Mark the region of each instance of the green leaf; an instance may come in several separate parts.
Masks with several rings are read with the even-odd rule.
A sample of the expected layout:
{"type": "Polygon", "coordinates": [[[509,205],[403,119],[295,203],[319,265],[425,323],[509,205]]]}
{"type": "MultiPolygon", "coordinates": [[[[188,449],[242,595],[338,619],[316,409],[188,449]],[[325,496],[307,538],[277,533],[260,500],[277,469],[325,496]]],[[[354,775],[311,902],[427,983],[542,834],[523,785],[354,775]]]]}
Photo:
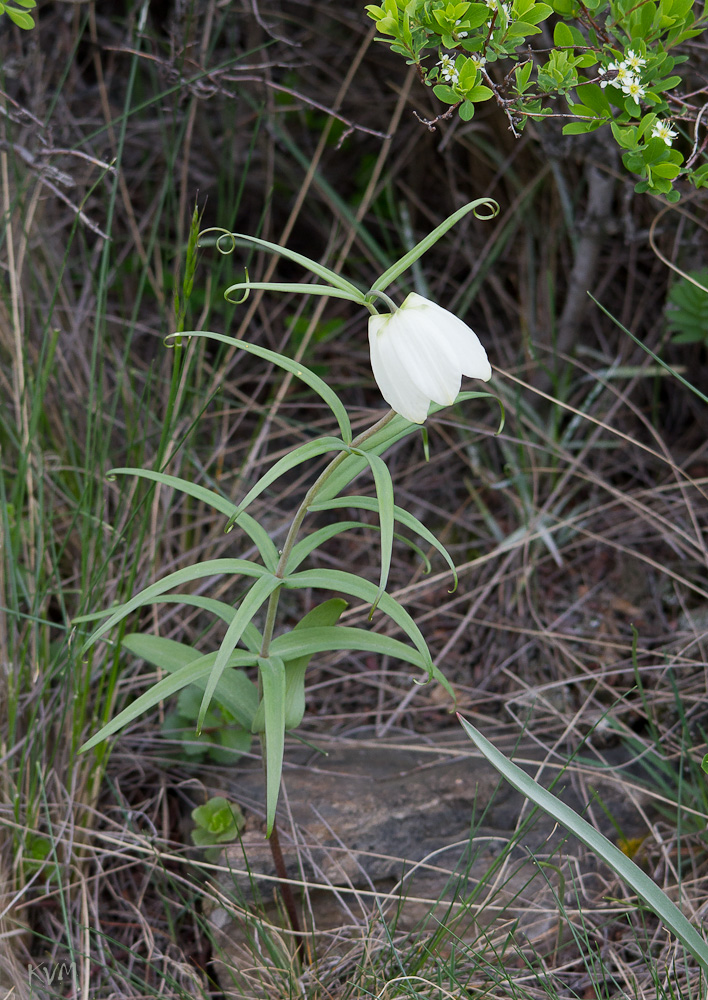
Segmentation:
{"type": "Polygon", "coordinates": [[[219,649],[205,689],[197,722],[197,731],[200,732],[203,726],[205,716],[223,671],[229,662],[230,657],[241,637],[245,628],[262,605],[283,582],[281,578],[269,574],[260,578],[250,589],[243,598],[232,621],[228,627],[219,649]]]}
{"type": "Polygon", "coordinates": [[[600,118],[588,121],[572,122],[563,126],[562,131],[563,135],[574,134],[585,134],[594,131],[602,125],[605,120],[600,118]]]}
{"type": "MultiPolygon", "coordinates": [[[[123,637],[121,646],[137,656],[158,667],[174,674],[180,668],[203,658],[199,652],[179,642],[158,636],[135,633],[130,633],[123,637]]],[[[243,728],[250,731],[258,703],[258,696],[256,686],[243,672],[230,669],[223,674],[216,687],[213,699],[228,710],[243,728]]],[[[206,680],[194,682],[194,686],[203,691],[206,687],[206,680]]],[[[216,653],[210,654],[215,662],[216,653]]]]}
{"type": "MultiPolygon", "coordinates": [[[[312,609],[287,635],[295,638],[295,642],[291,642],[289,647],[284,636],[276,637],[271,646],[271,651],[280,656],[285,661],[285,729],[293,729],[301,724],[305,712],[305,674],[313,653],[330,649],[329,645],[319,648],[313,643],[311,638],[315,632],[320,633],[326,626],[334,626],[347,606],[347,602],[341,599],[330,599],[312,609]]],[[[264,703],[262,700],[252,722],[252,731],[255,733],[264,731],[265,725],[264,703]]]]}
{"type": "MultiPolygon", "coordinates": [[[[168,699],[190,684],[197,684],[207,677],[213,667],[217,653],[209,653],[180,668],[158,682],[112,719],[79,748],[82,753],[92,748],[164,700],[168,699]]],[[[257,656],[246,651],[235,650],[229,660],[229,666],[250,666],[257,662],[257,656]]]]}
{"type": "MultiPolygon", "coordinates": [[[[208,560],[207,561],[178,570],[133,596],[128,602],[111,610],[111,616],[87,640],[82,649],[84,653],[106,633],[133,611],[147,604],[155,602],[167,591],[184,583],[207,577],[227,574],[257,577],[270,576],[265,568],[248,560],[228,558],[208,560]]],[[[80,623],[83,618],[76,618],[73,623],[80,623]]]]}
{"type": "Polygon", "coordinates": [[[433,91],[436,97],[445,103],[452,105],[458,103],[461,99],[457,93],[449,86],[445,84],[438,84],[433,87],[433,91]]]}
{"type": "MultiPolygon", "coordinates": [[[[287,589],[308,588],[332,590],[348,594],[373,604],[378,595],[375,585],[352,574],[342,571],[327,569],[315,569],[294,573],[284,582],[287,589]]],[[[435,679],[444,686],[450,695],[454,698],[454,693],[446,678],[433,663],[426,643],[418,627],[406,610],[391,596],[385,593],[380,597],[379,608],[386,614],[406,633],[421,654],[429,680],[435,679]]]]}
{"type": "Polygon", "coordinates": [[[571,31],[567,24],[563,21],[558,21],[554,27],[553,40],[555,45],[560,47],[565,46],[575,46],[575,40],[571,31]]]}
{"type": "Polygon", "coordinates": [[[673,163],[668,162],[664,163],[658,163],[650,164],[651,169],[653,174],[659,177],[673,179],[680,173],[680,165],[673,163]]]}
{"type": "Polygon", "coordinates": [[[272,650],[286,660],[286,672],[289,666],[291,657],[309,658],[316,653],[346,650],[353,650],[387,655],[427,670],[426,661],[418,650],[398,640],[379,633],[358,628],[337,625],[332,627],[310,628],[299,630],[295,629],[276,638],[272,644],[272,650]]]}
{"type": "MultiPolygon", "coordinates": [[[[107,473],[109,477],[121,474],[132,475],[151,480],[180,491],[217,510],[228,518],[232,518],[238,509],[234,503],[214,491],[186,480],[160,472],[136,468],[114,468],[107,473]]],[[[239,516],[239,525],[255,544],[259,551],[268,570],[274,571],[278,562],[278,550],[267,533],[258,522],[249,515],[239,516]]]]}
{"type": "Polygon", "coordinates": [[[221,253],[220,239],[228,237],[231,242],[230,253],[237,245],[249,245],[253,244],[278,256],[282,256],[298,264],[336,288],[348,292],[350,296],[355,297],[362,301],[362,293],[357,287],[335,272],[303,255],[281,246],[249,235],[237,233],[230,233],[221,229],[211,228],[203,231],[199,234],[200,246],[203,246],[202,239],[207,233],[219,232],[223,235],[214,242],[221,253]]]}
{"type": "Polygon", "coordinates": [[[469,121],[474,117],[475,109],[474,103],[472,101],[466,100],[460,107],[458,112],[459,116],[462,121],[469,121]]]}
{"type": "Polygon", "coordinates": [[[373,475],[378,503],[378,510],[380,525],[381,547],[381,561],[379,591],[379,596],[372,606],[370,616],[372,616],[387,585],[392,554],[394,515],[394,493],[392,479],[386,463],[378,456],[362,450],[360,452],[369,464],[373,475]]]}
{"type": "Polygon", "coordinates": [[[198,846],[204,846],[234,841],[245,824],[245,820],[238,805],[229,803],[226,799],[220,796],[210,798],[204,805],[195,808],[191,813],[191,817],[199,827],[191,833],[193,842],[198,846]]]}
{"type": "Polygon", "coordinates": [[[283,761],[285,726],[285,693],[286,683],[284,662],[280,657],[273,655],[266,658],[258,657],[258,664],[262,687],[265,718],[266,797],[266,837],[272,833],[279,792],[283,761]]]}
{"type": "Polygon", "coordinates": [[[292,294],[312,295],[338,298],[356,302],[362,304],[363,294],[358,290],[354,293],[327,285],[323,285],[306,282],[295,283],[269,281],[265,282],[247,280],[233,283],[224,292],[224,297],[228,303],[239,305],[244,302],[246,295],[235,296],[237,292],[247,293],[251,290],[264,290],[292,294]]]}
{"type": "MultiPolygon", "coordinates": [[[[292,550],[286,566],[285,575],[289,575],[314,551],[321,545],[333,537],[342,532],[367,526],[358,521],[341,521],[335,524],[328,525],[311,533],[295,545],[292,550]]],[[[309,510],[315,509],[310,505],[309,510]]]]}
{"type": "Polygon", "coordinates": [[[704,972],[708,974],[708,945],[703,937],[651,878],[625,854],[572,809],[536,782],[524,771],[493,746],[478,730],[458,714],[458,718],[469,738],[495,768],[513,787],[572,833],[607,864],[620,878],[624,880],[643,902],[653,910],[668,929],[674,934],[700,965],[704,972]]]}
{"type": "Polygon", "coordinates": [[[448,230],[470,212],[474,212],[475,216],[479,219],[487,220],[495,217],[499,211],[499,206],[495,201],[489,198],[479,198],[467,204],[452,214],[427,236],[383,273],[371,287],[371,291],[383,291],[440,239],[448,230]],[[488,214],[480,215],[477,211],[484,208],[488,210],[488,214]]]}
{"type": "MultiPolygon", "coordinates": [[[[389,423],[369,438],[363,447],[357,450],[379,455],[398,441],[411,434],[421,431],[421,425],[407,421],[404,417],[397,414],[389,423]]],[[[317,495],[317,502],[334,497],[362,472],[367,466],[366,460],[357,454],[350,454],[332,474],[317,495]]],[[[490,398],[500,405],[502,415],[497,433],[502,432],[504,421],[504,410],[500,400],[491,393],[482,391],[463,391],[457,397],[454,405],[473,399],[490,398]]],[[[429,410],[429,415],[433,415],[446,408],[443,404],[432,403],[429,410]]]]}
{"type": "MultiPolygon", "coordinates": [[[[437,550],[443,557],[452,571],[454,579],[454,591],[457,587],[457,575],[454,563],[447,550],[431,531],[424,524],[403,508],[394,504],[393,513],[395,519],[418,535],[437,550]]],[[[378,504],[376,499],[362,496],[349,496],[323,501],[317,501],[311,504],[308,509],[312,511],[351,508],[377,512],[378,504]]],[[[360,526],[359,522],[345,522],[349,524],[354,523],[360,526]]]]}
{"type": "Polygon", "coordinates": [[[599,85],[589,83],[580,85],[576,89],[576,93],[581,103],[601,117],[609,117],[611,114],[610,104],[605,92],[599,85]]]}
{"type": "Polygon", "coordinates": [[[332,437],[324,437],[307,442],[287,454],[272,466],[246,495],[240,503],[227,524],[227,529],[239,518],[243,510],[278,478],[286,472],[306,461],[332,451],[349,451],[348,446],[342,440],[332,437]]]}
{"type": "Polygon", "coordinates": [[[336,394],[323,380],[308,368],[281,354],[248,342],[209,331],[186,331],[179,334],[183,337],[201,337],[216,340],[238,348],[270,362],[288,371],[297,377],[315,391],[329,407],[337,420],[342,438],[346,443],[350,443],[352,439],[350,423],[346,410],[336,394]]]}
{"type": "Polygon", "coordinates": [[[493,95],[493,91],[485,85],[477,85],[465,94],[468,101],[480,103],[489,100],[493,95]]]}
{"type": "Polygon", "coordinates": [[[515,68],[516,85],[519,92],[526,91],[533,68],[533,63],[529,60],[522,65],[515,68]]]}
{"type": "MultiPolygon", "coordinates": [[[[236,608],[229,604],[206,596],[191,594],[172,594],[161,597],[161,603],[175,603],[202,608],[229,625],[236,613],[236,608]]],[[[242,641],[251,652],[259,653],[262,646],[262,636],[258,629],[250,622],[244,630],[242,641]]]]}
{"type": "Polygon", "coordinates": [[[674,283],[668,295],[666,315],[668,328],[677,334],[672,338],[675,343],[693,343],[708,340],[708,267],[688,272],[674,283]]]}
{"type": "Polygon", "coordinates": [[[29,30],[35,27],[35,22],[30,14],[5,6],[5,12],[12,21],[20,28],[24,30],[29,30]]]}
{"type": "Polygon", "coordinates": [[[611,127],[615,140],[623,148],[629,150],[634,150],[637,145],[637,131],[636,127],[622,127],[612,122],[611,127]]]}

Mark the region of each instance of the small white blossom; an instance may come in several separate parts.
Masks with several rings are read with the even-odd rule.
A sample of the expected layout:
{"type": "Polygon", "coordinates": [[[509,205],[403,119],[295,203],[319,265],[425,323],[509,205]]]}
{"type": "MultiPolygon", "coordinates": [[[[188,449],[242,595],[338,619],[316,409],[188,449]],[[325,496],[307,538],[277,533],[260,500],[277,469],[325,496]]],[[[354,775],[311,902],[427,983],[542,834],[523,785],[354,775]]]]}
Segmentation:
{"type": "Polygon", "coordinates": [[[479,69],[483,68],[486,64],[486,58],[478,53],[471,53],[468,58],[473,62],[475,66],[479,69]]]}
{"type": "Polygon", "coordinates": [[[440,70],[440,78],[454,87],[459,82],[459,74],[455,67],[455,57],[444,53],[438,63],[440,70]]]}
{"type": "Polygon", "coordinates": [[[462,374],[488,382],[492,373],[486,353],[476,334],[462,321],[449,311],[412,291],[394,313],[370,316],[368,326],[372,370],[381,394],[392,409],[413,423],[424,423],[431,401],[450,406],[460,392],[462,374]]]}
{"type": "Polygon", "coordinates": [[[640,99],[644,97],[645,93],[645,89],[641,84],[640,80],[636,77],[631,76],[628,80],[622,84],[622,92],[631,97],[638,103],[640,99]]]}
{"type": "Polygon", "coordinates": [[[671,146],[674,139],[678,137],[678,132],[671,129],[671,122],[665,121],[662,122],[658,121],[652,126],[651,137],[654,138],[659,138],[663,140],[667,146],[671,146]]]}
{"type": "Polygon", "coordinates": [[[457,19],[455,23],[455,32],[456,36],[460,39],[468,37],[468,32],[464,30],[458,30],[458,26],[461,24],[462,19],[457,19]]]}
{"type": "MultiPolygon", "coordinates": [[[[609,63],[606,68],[602,67],[598,68],[598,73],[600,76],[604,76],[609,72],[615,72],[620,69],[620,65],[615,61],[609,63]]],[[[600,83],[601,88],[605,88],[609,84],[613,86],[620,86],[617,82],[616,78],[602,80],[600,83]]]]}
{"type": "Polygon", "coordinates": [[[455,58],[448,54],[443,54],[437,65],[441,67],[441,73],[450,72],[454,70],[455,58]]]}
{"type": "Polygon", "coordinates": [[[633,71],[636,72],[646,65],[646,59],[642,57],[639,53],[630,50],[625,55],[624,65],[633,71]]]}
{"type": "Polygon", "coordinates": [[[611,80],[613,86],[624,89],[625,86],[635,81],[635,78],[626,63],[622,62],[616,67],[617,71],[616,77],[612,82],[611,80]]]}

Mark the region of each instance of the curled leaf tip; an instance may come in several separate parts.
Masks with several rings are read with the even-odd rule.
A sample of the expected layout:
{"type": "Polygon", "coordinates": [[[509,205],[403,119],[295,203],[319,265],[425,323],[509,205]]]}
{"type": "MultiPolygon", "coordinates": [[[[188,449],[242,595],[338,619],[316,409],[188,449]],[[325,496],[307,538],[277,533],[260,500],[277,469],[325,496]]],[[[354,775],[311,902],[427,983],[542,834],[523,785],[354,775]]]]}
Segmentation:
{"type": "Polygon", "coordinates": [[[236,241],[234,235],[228,230],[221,227],[210,227],[199,232],[197,238],[197,246],[211,245],[211,241],[204,243],[204,237],[212,233],[218,233],[220,234],[214,242],[214,244],[219,252],[225,255],[232,253],[236,246],[236,241]]]}
{"type": "Polygon", "coordinates": [[[499,204],[493,199],[489,198],[482,198],[473,209],[473,214],[479,221],[489,221],[498,215],[500,210],[499,204]]]}
{"type": "Polygon", "coordinates": [[[231,286],[225,290],[224,295],[225,300],[232,304],[239,305],[244,303],[250,294],[250,281],[248,268],[244,266],[245,278],[245,282],[240,282],[231,286]],[[243,287],[244,291],[240,298],[233,297],[232,294],[235,290],[243,287]]]}

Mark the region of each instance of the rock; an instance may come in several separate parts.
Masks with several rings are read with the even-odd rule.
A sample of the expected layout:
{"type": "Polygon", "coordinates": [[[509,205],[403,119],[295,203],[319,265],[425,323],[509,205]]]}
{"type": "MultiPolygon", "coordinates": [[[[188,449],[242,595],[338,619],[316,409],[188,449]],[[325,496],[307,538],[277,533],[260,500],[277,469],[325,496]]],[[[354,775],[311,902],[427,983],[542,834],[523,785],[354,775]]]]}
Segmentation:
{"type": "MultiPolygon", "coordinates": [[[[383,918],[400,934],[427,920],[430,931],[444,922],[448,939],[473,940],[493,925],[507,934],[514,920],[517,934],[535,944],[559,931],[556,894],[568,856],[585,851],[506,784],[457,731],[436,735],[434,743],[341,741],[326,756],[312,755],[289,762],[278,816],[279,836],[288,876],[293,882],[304,916],[303,924],[313,932],[318,956],[346,938],[372,932],[372,918],[383,934],[383,918]]],[[[248,820],[241,844],[230,845],[224,853],[224,869],[214,886],[224,903],[211,911],[210,919],[221,948],[221,980],[227,996],[242,996],[226,987],[232,972],[254,961],[254,923],[248,909],[258,902],[277,943],[259,956],[266,966],[290,966],[293,937],[275,902],[277,881],[269,843],[264,836],[262,771],[258,768],[241,776],[228,793],[243,806],[248,820]]],[[[612,769],[592,775],[604,804],[625,838],[647,833],[645,824],[612,778],[612,769]]],[[[579,811],[584,805],[568,772],[553,790],[579,811]]],[[[605,833],[616,840],[616,828],[602,810],[597,810],[605,833]]],[[[540,758],[534,745],[514,754],[516,759],[540,758]]],[[[612,748],[617,763],[627,763],[626,752],[612,748]]],[[[550,785],[557,770],[546,768],[543,784],[550,785]]],[[[585,870],[593,867],[594,859],[584,860],[585,870]]]]}

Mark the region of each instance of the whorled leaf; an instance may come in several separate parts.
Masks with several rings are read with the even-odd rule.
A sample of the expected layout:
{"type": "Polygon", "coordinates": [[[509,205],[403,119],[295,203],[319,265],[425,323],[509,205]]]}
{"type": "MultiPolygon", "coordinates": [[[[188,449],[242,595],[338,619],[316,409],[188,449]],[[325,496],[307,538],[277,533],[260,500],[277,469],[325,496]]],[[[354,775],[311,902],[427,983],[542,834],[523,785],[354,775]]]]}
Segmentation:
{"type": "Polygon", "coordinates": [[[649,876],[624,853],[572,809],[536,782],[524,771],[493,746],[477,729],[458,714],[458,718],[467,735],[485,757],[510,784],[574,835],[606,863],[655,913],[697,961],[705,973],[708,973],[708,943],[678,908],[649,876]]]}
{"type": "Polygon", "coordinates": [[[335,392],[318,376],[304,365],[276,352],[252,343],[210,331],[180,331],[179,337],[200,337],[215,340],[237,348],[276,365],[290,372],[315,391],[330,408],[336,419],[344,442],[348,444],[353,439],[348,414],[335,392]]]}
{"type": "MultiPolygon", "coordinates": [[[[109,471],[108,477],[120,474],[133,475],[151,480],[180,491],[226,515],[227,519],[233,517],[238,507],[231,501],[212,490],[184,479],[159,472],[137,468],[116,468],[109,471]]],[[[239,525],[255,544],[258,549],[266,567],[271,571],[275,570],[278,560],[278,553],[276,547],[263,527],[249,515],[239,516],[239,525]]]]}
{"type": "MultiPolygon", "coordinates": [[[[229,558],[221,558],[207,561],[179,570],[171,574],[141,591],[124,604],[112,609],[110,616],[86,641],[83,647],[84,653],[109,631],[133,611],[145,605],[159,601],[163,595],[172,588],[197,579],[227,574],[257,577],[270,576],[266,568],[248,560],[229,558]]],[[[89,620],[94,616],[82,616],[73,620],[74,625],[89,620]]]]}
{"type": "MultiPolygon", "coordinates": [[[[81,746],[80,753],[89,750],[164,700],[168,699],[188,685],[202,682],[213,669],[216,653],[209,653],[181,667],[173,673],[159,681],[111,720],[81,746]]],[[[229,659],[229,666],[252,666],[257,660],[257,656],[244,650],[235,650],[229,659]]]]}

